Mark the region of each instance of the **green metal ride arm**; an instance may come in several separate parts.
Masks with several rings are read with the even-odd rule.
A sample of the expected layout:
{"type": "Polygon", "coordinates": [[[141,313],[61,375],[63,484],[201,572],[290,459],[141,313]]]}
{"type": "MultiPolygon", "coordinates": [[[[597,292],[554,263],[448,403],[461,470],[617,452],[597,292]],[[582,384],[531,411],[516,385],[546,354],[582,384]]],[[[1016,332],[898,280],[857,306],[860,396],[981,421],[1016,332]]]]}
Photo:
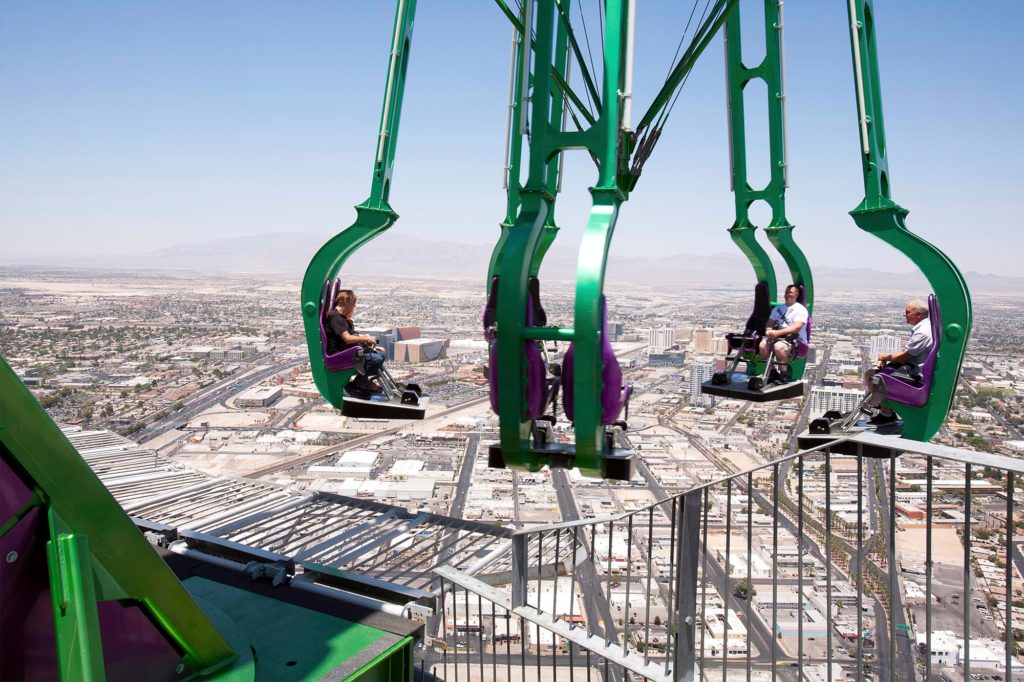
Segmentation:
{"type": "Polygon", "coordinates": [[[865,198],[851,213],[857,226],[903,252],[925,275],[938,300],[943,325],[929,401],[922,407],[896,406],[904,422],[903,437],[926,442],[939,431],[952,404],[972,325],[972,303],[967,285],[958,268],[941,250],[908,230],[904,222],[908,211],[891,199],[875,29],[874,9],[872,0],[848,0],[852,52],[865,198]]]}
{"type": "MultiPolygon", "coordinates": [[[[806,307],[813,314],[814,288],[810,265],[792,237],[794,227],[786,217],[785,193],[788,186],[788,160],[786,144],[782,4],[780,0],[764,0],[766,55],[758,66],[749,69],[742,62],[740,12],[738,7],[726,20],[725,37],[733,187],[736,207],[736,221],[729,231],[733,240],[749,259],[759,281],[768,283],[770,299],[775,300],[777,282],[773,266],[767,254],[756,240],[756,226],[750,221],[749,210],[754,201],[763,200],[771,207],[772,220],[764,230],[769,240],[787,263],[792,282],[804,286],[806,307]],[[746,155],[744,89],[754,79],[761,79],[766,84],[770,147],[770,180],[763,189],[754,190],[748,182],[746,155]]],[[[802,377],[806,360],[795,359],[790,362],[792,375],[796,380],[802,377]]]]}
{"type": "Polygon", "coordinates": [[[370,197],[356,207],[357,217],[355,223],[325,243],[313,257],[304,275],[301,292],[301,308],[313,379],[324,398],[338,409],[343,405],[343,390],[355,371],[328,372],[323,362],[319,319],[319,298],[325,281],[336,277],[349,257],[359,248],[391,227],[398,217],[388,202],[399,128],[413,27],[417,0],[398,0],[397,4],[387,80],[374,166],[370,197]]]}

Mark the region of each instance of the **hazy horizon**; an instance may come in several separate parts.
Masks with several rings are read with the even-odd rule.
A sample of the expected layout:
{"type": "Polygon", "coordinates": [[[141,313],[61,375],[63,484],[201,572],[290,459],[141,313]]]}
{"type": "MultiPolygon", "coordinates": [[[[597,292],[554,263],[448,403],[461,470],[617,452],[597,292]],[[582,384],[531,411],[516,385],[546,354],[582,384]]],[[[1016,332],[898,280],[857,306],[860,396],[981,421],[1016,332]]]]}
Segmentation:
{"type": "MultiPolygon", "coordinates": [[[[252,237],[271,232],[333,234],[348,225],[369,187],[393,16],[392,3],[329,3],[286,7],[272,2],[185,2],[172,4],[86,4],[10,3],[0,5],[0,240],[4,259],[58,259],[148,252],[207,239],[252,237]]],[[[1024,89],[1014,63],[1024,63],[1024,44],[1015,31],[1024,19],[1024,4],[1005,0],[973,6],[917,1],[879,5],[876,20],[893,199],[910,210],[908,228],[947,252],[961,270],[1024,277],[1024,89]]],[[[494,243],[505,206],[501,177],[508,81],[509,23],[491,4],[457,0],[418,8],[391,200],[401,219],[391,232],[474,245],[494,243]],[[451,41],[455,16],[460,41],[451,41]]],[[[844,3],[802,3],[786,12],[786,89],[790,181],[788,217],[812,267],[858,265],[896,273],[913,267],[901,254],[857,229],[848,213],[864,196],[844,3]]],[[[611,253],[628,258],[658,253],[725,253],[735,250],[726,232],[733,220],[720,36],[698,62],[631,200],[623,207],[611,253]]],[[[663,80],[689,9],[675,2],[638,4],[635,108],[642,112],[663,80]]],[[[569,153],[557,214],[563,241],[577,241],[586,220],[594,168],[585,155],[569,153]]],[[[763,181],[766,160],[763,89],[753,83],[747,98],[751,183],[763,181]]],[[[745,46],[755,57],[763,30],[753,30],[758,14],[744,5],[745,46]]],[[[764,225],[763,207],[754,207],[754,221],[764,225]]]]}

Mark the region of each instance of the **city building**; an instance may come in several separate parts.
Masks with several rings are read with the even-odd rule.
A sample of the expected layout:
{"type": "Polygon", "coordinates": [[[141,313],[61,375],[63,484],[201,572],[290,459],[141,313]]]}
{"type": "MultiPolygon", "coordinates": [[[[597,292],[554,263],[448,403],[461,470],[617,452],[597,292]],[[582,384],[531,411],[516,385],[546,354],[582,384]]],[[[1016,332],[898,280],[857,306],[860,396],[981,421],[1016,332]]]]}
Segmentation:
{"type": "Polygon", "coordinates": [[[690,373],[690,393],[689,397],[690,405],[697,406],[711,406],[715,405],[714,396],[704,395],[702,391],[702,384],[710,380],[714,372],[714,362],[711,360],[697,360],[691,364],[690,373]]]}
{"type": "Polygon", "coordinates": [[[682,367],[685,361],[686,353],[681,350],[667,350],[663,352],[650,352],[648,359],[649,365],[653,367],[668,366],[682,367]]]}
{"type": "Polygon", "coordinates": [[[264,387],[255,387],[243,393],[238,397],[237,402],[238,407],[265,407],[271,405],[279,399],[283,393],[282,387],[276,386],[268,386],[264,387]]]}
{"type": "Polygon", "coordinates": [[[696,352],[701,353],[712,353],[714,350],[714,343],[715,337],[713,329],[699,328],[693,332],[693,338],[696,352]]]}
{"type": "Polygon", "coordinates": [[[670,327],[664,327],[660,328],[652,328],[649,332],[649,348],[652,353],[660,352],[672,348],[675,344],[675,329],[670,327]]]}
{"type": "Polygon", "coordinates": [[[881,354],[892,354],[899,353],[902,348],[901,340],[898,336],[886,334],[871,336],[869,348],[871,360],[876,361],[881,354]]]}
{"type": "Polygon", "coordinates": [[[818,417],[830,410],[837,410],[846,413],[856,409],[864,394],[863,390],[852,388],[847,388],[828,386],[816,387],[811,388],[810,399],[810,409],[809,414],[813,417],[818,417]]]}

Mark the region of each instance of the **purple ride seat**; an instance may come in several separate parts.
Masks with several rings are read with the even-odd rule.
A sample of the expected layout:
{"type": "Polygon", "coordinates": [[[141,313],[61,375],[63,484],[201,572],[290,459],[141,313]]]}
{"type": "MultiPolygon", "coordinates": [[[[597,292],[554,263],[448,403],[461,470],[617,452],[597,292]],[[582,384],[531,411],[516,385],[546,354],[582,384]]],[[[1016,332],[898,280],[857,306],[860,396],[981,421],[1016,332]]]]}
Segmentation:
{"type": "MultiPolygon", "coordinates": [[[[537,419],[544,416],[545,407],[552,397],[557,384],[546,380],[546,366],[536,341],[524,341],[526,372],[525,397],[526,401],[526,419],[537,419]]],[[[492,410],[499,414],[498,358],[496,325],[498,278],[494,277],[491,282],[487,301],[482,314],[485,340],[489,343],[488,369],[489,397],[492,410]]],[[[537,278],[530,278],[528,286],[528,301],[525,319],[527,326],[542,325],[546,323],[546,316],[539,300],[539,283],[537,278]]]]}
{"type": "MultiPolygon", "coordinates": [[[[622,384],[622,372],[607,335],[606,302],[602,295],[600,324],[601,336],[602,382],[601,405],[601,425],[613,425],[627,403],[632,391],[632,384],[622,384]]],[[[568,419],[574,422],[574,343],[570,345],[562,361],[563,406],[568,419]]]]}
{"type": "Polygon", "coordinates": [[[321,296],[319,321],[322,355],[326,369],[333,372],[338,372],[356,368],[357,360],[362,355],[362,347],[354,346],[332,354],[327,352],[327,318],[331,311],[336,294],[342,288],[340,278],[334,280],[329,279],[324,284],[321,296]]]}
{"type": "Polygon", "coordinates": [[[932,346],[920,368],[922,380],[921,385],[916,385],[894,374],[897,368],[889,367],[883,368],[876,376],[880,377],[886,390],[886,398],[890,401],[914,407],[921,407],[927,403],[930,393],[938,349],[942,334],[941,314],[936,297],[932,293],[928,299],[929,317],[933,341],[932,346]]]}

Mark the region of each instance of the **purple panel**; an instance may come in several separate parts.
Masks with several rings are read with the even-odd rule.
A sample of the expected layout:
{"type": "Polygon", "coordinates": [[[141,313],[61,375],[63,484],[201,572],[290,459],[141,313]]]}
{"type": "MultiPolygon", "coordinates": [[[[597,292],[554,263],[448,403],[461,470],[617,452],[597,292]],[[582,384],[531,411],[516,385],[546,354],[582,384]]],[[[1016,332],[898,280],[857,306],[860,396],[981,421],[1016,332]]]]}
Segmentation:
{"type": "MultiPolygon", "coordinates": [[[[45,506],[32,509],[0,539],[0,623],[3,653],[0,657],[0,680],[22,680],[26,682],[42,682],[59,679],[46,549],[49,532],[45,506]]],[[[136,607],[126,608],[115,602],[105,602],[98,605],[107,680],[172,680],[184,677],[175,671],[182,658],[143,613],[136,607]]],[[[5,500],[12,499],[11,493],[21,484],[5,462],[0,462],[0,496],[5,500]]]]}
{"type": "MultiPolygon", "coordinates": [[[[601,302],[601,326],[602,386],[601,403],[602,411],[601,424],[610,426],[617,420],[627,401],[632,389],[630,385],[622,386],[622,373],[607,334],[606,313],[606,305],[603,296],[601,302]]],[[[562,374],[563,406],[567,417],[570,421],[574,421],[574,387],[573,383],[574,363],[574,347],[571,343],[563,360],[562,374]]]]}
{"type": "MultiPolygon", "coordinates": [[[[35,507],[0,539],[0,623],[3,631],[2,640],[3,654],[0,658],[0,680],[46,681],[58,679],[57,661],[45,546],[49,531],[44,507],[35,507]],[[7,560],[16,552],[16,560],[11,562],[7,560]]],[[[5,473],[0,486],[6,488],[11,478],[5,473]]]]}
{"type": "Polygon", "coordinates": [[[0,523],[4,522],[25,506],[32,497],[32,492],[20,479],[6,461],[0,458],[0,523]]]}
{"type": "MultiPolygon", "coordinates": [[[[526,407],[525,419],[535,419],[543,416],[550,392],[549,385],[546,379],[546,370],[542,354],[535,341],[526,341],[523,346],[526,378],[524,392],[526,407]]],[[[488,365],[489,398],[492,410],[497,414],[499,393],[497,363],[498,359],[496,339],[488,339],[490,343],[488,365]]],[[[488,299],[483,312],[483,323],[486,335],[490,335],[488,331],[495,321],[496,312],[497,278],[493,278],[488,299]]],[[[538,310],[543,313],[535,294],[538,289],[535,283],[529,287],[525,324],[532,327],[538,310]]]]}
{"type": "Polygon", "coordinates": [[[106,677],[109,682],[134,682],[141,679],[152,680],[174,680],[184,678],[189,671],[185,670],[180,674],[176,673],[177,666],[182,662],[182,658],[167,641],[142,611],[136,605],[124,606],[116,602],[101,602],[98,607],[106,677]]]}

